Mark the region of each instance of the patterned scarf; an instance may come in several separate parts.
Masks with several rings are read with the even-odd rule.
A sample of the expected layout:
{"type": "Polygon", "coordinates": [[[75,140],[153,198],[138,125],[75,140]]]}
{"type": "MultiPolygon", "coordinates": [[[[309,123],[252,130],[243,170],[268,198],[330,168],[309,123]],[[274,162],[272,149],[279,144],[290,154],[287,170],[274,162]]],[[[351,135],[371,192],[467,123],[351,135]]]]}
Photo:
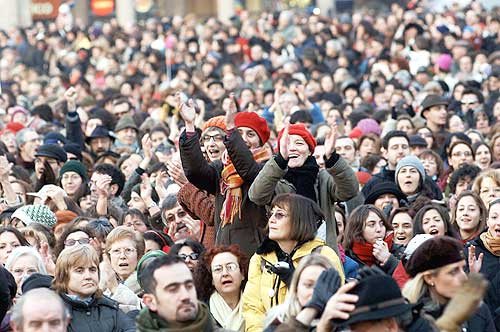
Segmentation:
{"type": "MultiPolygon", "coordinates": [[[[225,165],[221,175],[221,184],[220,182],[221,194],[225,197],[220,216],[223,227],[228,224],[233,224],[236,213],[240,219],[241,217],[241,204],[243,195],[241,187],[243,185],[244,181],[237,172],[235,167],[228,155],[226,150],[222,156],[222,160],[225,165]]],[[[266,148],[262,147],[252,151],[254,160],[258,163],[261,163],[266,161],[272,156],[266,148]]]]}
{"type": "Polygon", "coordinates": [[[485,246],[492,254],[496,256],[500,256],[500,239],[495,238],[489,231],[484,232],[480,235],[480,239],[481,239],[485,246]]]}

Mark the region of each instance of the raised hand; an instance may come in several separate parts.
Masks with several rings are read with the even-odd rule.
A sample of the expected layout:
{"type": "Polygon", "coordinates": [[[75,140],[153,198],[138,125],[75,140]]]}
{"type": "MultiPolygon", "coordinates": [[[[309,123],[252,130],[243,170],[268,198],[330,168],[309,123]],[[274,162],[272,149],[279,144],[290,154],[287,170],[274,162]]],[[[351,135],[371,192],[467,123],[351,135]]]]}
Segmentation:
{"type": "Polygon", "coordinates": [[[68,109],[69,111],[73,111],[76,110],[76,100],[78,96],[77,93],[76,89],[73,87],[71,87],[67,89],[64,94],[64,97],[67,103],[68,109]]]}
{"type": "Polygon", "coordinates": [[[149,202],[151,199],[152,191],[152,187],[148,176],[146,174],[142,176],[142,181],[140,185],[140,193],[141,197],[145,202],[149,202]]]}
{"type": "Polygon", "coordinates": [[[51,275],[55,275],[55,264],[51,257],[49,253],[49,247],[48,243],[44,241],[44,242],[41,243],[39,251],[48,274],[51,275]]]}
{"type": "Polygon", "coordinates": [[[99,264],[100,280],[100,285],[102,289],[110,289],[111,293],[115,293],[117,286],[118,288],[118,283],[115,272],[112,268],[109,257],[108,253],[103,253],[103,261],[99,264]]]}
{"type": "Polygon", "coordinates": [[[184,121],[186,126],[186,130],[192,132],[195,128],[194,124],[196,117],[196,111],[193,99],[189,99],[186,103],[182,102],[181,93],[177,91],[176,96],[176,101],[179,112],[179,113],[184,121]]]}
{"type": "Polygon", "coordinates": [[[331,331],[331,320],[338,319],[345,320],[349,318],[350,314],[355,308],[355,304],[359,298],[357,295],[347,293],[354,288],[357,282],[349,282],[342,286],[338,290],[328,301],[321,316],[321,318],[318,324],[318,331],[331,331]]]}
{"type": "Polygon", "coordinates": [[[234,128],[235,126],[235,119],[237,112],[236,101],[234,93],[230,93],[229,97],[230,101],[229,105],[228,106],[225,110],[226,113],[225,118],[226,126],[228,130],[234,128]]]}
{"type": "Polygon", "coordinates": [[[468,259],[469,271],[472,273],[480,273],[484,256],[485,255],[481,252],[477,258],[476,257],[476,250],[475,246],[471,245],[468,249],[468,259]]]}
{"type": "Polygon", "coordinates": [[[282,157],[286,160],[288,160],[288,156],[289,156],[288,152],[289,140],[290,142],[289,135],[289,126],[287,125],[284,129],[282,136],[279,143],[280,143],[280,147],[279,151],[282,157]]]}
{"type": "Polygon", "coordinates": [[[0,156],[0,181],[3,180],[8,180],[10,172],[13,166],[13,164],[9,162],[6,156],[5,155],[1,155],[3,156],[0,156]]]}
{"type": "Polygon", "coordinates": [[[185,175],[184,171],[180,162],[171,160],[167,162],[167,166],[168,172],[175,182],[176,183],[181,187],[188,183],[188,181],[185,175]]]}
{"type": "Polygon", "coordinates": [[[145,159],[151,159],[153,155],[152,146],[152,142],[149,134],[145,134],[142,138],[141,141],[145,159]]]}
{"type": "Polygon", "coordinates": [[[337,137],[337,125],[335,122],[331,127],[331,128],[330,132],[326,135],[325,140],[324,147],[325,145],[325,155],[327,159],[329,159],[335,150],[335,146],[337,137]]]}
{"type": "Polygon", "coordinates": [[[185,218],[184,221],[186,226],[189,230],[192,238],[193,238],[198,241],[199,241],[201,237],[200,234],[201,229],[200,222],[199,220],[195,220],[189,217],[187,218],[185,218]]]}
{"type": "Polygon", "coordinates": [[[388,248],[387,243],[381,240],[374,242],[373,249],[373,254],[376,259],[381,263],[386,263],[389,258],[391,254],[388,248]]]}
{"type": "Polygon", "coordinates": [[[104,174],[100,174],[100,175],[96,181],[96,187],[99,195],[108,197],[110,193],[112,179],[110,175],[104,174]]]}

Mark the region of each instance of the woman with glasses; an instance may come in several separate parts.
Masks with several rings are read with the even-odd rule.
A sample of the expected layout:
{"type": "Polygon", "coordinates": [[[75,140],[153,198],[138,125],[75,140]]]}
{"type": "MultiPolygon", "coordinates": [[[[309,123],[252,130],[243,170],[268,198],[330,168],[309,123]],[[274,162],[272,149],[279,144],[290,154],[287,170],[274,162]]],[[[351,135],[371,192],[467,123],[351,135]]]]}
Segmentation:
{"type": "Polygon", "coordinates": [[[439,186],[443,192],[447,192],[449,179],[451,173],[457,170],[461,167],[468,164],[469,165],[473,164],[474,162],[473,148],[467,141],[457,140],[452,142],[447,150],[447,158],[449,167],[448,169],[439,180],[439,186]]]}
{"type": "Polygon", "coordinates": [[[55,257],[58,257],[61,252],[66,248],[78,245],[91,245],[95,249],[99,256],[101,256],[101,244],[97,239],[94,232],[89,227],[83,226],[73,226],[66,229],[61,235],[57,241],[55,248],[55,257]]]}
{"type": "Polygon", "coordinates": [[[135,331],[135,322],[122,311],[118,307],[117,303],[104,295],[100,285],[101,280],[99,274],[99,257],[96,251],[91,247],[87,245],[81,246],[74,246],[64,249],[59,256],[56,263],[56,272],[52,287],[61,297],[70,311],[71,319],[67,331],[131,332],[135,331]]]}
{"type": "Polygon", "coordinates": [[[104,290],[104,294],[109,296],[120,304],[122,309],[127,310],[139,309],[141,301],[137,295],[141,293],[141,288],[138,283],[136,270],[138,262],[144,253],[144,241],[142,237],[128,227],[121,226],[112,230],[107,237],[106,241],[105,252],[100,266],[101,280],[100,287],[104,290]]]}
{"type": "Polygon", "coordinates": [[[478,194],[486,207],[489,207],[490,202],[500,197],[500,170],[492,169],[481,172],[475,179],[472,188],[472,190],[478,194]]]}
{"type": "Polygon", "coordinates": [[[9,257],[6,262],[5,267],[14,277],[17,285],[17,296],[21,296],[21,289],[23,283],[28,277],[34,273],[39,273],[44,275],[48,274],[43,260],[41,256],[36,249],[33,248],[33,247],[21,246],[15,249],[9,257]]]}
{"type": "Polygon", "coordinates": [[[177,255],[183,259],[188,267],[191,271],[191,272],[195,271],[197,264],[198,266],[200,256],[205,250],[204,246],[200,242],[188,239],[177,243],[173,245],[170,249],[169,254],[173,255],[177,255]]]}
{"type": "Polygon", "coordinates": [[[242,305],[241,296],[246,282],[248,269],[248,258],[242,253],[237,245],[219,246],[210,249],[203,255],[194,275],[197,288],[198,299],[208,303],[210,311],[218,326],[226,330],[245,332],[245,325],[242,313],[242,305]]]}
{"type": "Polygon", "coordinates": [[[325,244],[325,241],[316,237],[318,226],[323,222],[325,217],[319,205],[310,199],[298,194],[280,194],[274,198],[271,204],[271,213],[268,223],[268,235],[252,257],[250,263],[248,280],[243,295],[243,313],[246,325],[246,331],[262,331],[264,318],[270,308],[283,303],[287,294],[294,271],[302,259],[312,253],[317,253],[326,257],[339,272],[343,280],[344,273],[341,261],[334,250],[325,244]]]}

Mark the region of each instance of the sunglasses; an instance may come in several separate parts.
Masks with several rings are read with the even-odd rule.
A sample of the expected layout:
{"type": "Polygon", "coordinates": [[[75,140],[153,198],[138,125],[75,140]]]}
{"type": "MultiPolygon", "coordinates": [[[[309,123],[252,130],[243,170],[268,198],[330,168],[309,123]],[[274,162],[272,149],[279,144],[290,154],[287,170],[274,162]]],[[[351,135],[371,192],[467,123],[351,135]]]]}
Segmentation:
{"type": "Polygon", "coordinates": [[[186,254],[179,254],[178,256],[185,261],[189,258],[190,260],[195,261],[199,259],[199,254],[197,253],[192,253],[188,255],[186,254]]]}
{"type": "Polygon", "coordinates": [[[69,247],[73,246],[77,243],[81,245],[86,245],[90,243],[90,238],[82,238],[77,240],[69,239],[64,241],[65,246],[69,247]]]}

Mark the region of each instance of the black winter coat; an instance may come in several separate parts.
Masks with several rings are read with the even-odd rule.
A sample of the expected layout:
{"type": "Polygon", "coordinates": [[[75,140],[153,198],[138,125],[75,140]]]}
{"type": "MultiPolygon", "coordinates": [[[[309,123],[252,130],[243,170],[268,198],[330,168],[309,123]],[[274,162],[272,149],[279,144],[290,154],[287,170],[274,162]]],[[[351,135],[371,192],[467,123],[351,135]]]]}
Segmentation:
{"type": "MultiPolygon", "coordinates": [[[[492,254],[484,245],[481,239],[478,237],[466,244],[464,251],[466,258],[466,263],[468,264],[468,251],[470,246],[474,245],[476,249],[476,257],[483,253],[484,256],[480,273],[482,273],[489,282],[489,285],[484,300],[489,308],[495,324],[497,331],[500,331],[500,257],[492,254]]],[[[468,266],[466,267],[467,273],[469,270],[468,266]]]]}
{"type": "Polygon", "coordinates": [[[225,197],[221,193],[220,185],[223,166],[222,162],[218,161],[211,163],[207,162],[202,153],[199,142],[200,137],[198,133],[188,137],[185,131],[181,134],[179,143],[180,147],[182,164],[187,178],[196,187],[209,193],[215,195],[215,218],[214,223],[216,234],[215,245],[223,245],[238,244],[244,253],[251,257],[264,238],[264,229],[267,223],[265,206],[259,207],[248,198],[248,190],[262,168],[264,164],[258,164],[236,129],[227,135],[224,143],[230,158],[233,163],[238,174],[244,181],[242,187],[241,218],[236,215],[233,223],[222,228],[220,214],[225,197]]]}
{"type": "Polygon", "coordinates": [[[74,300],[64,294],[59,294],[70,310],[71,321],[68,327],[68,332],[136,332],[135,321],[119,309],[118,303],[106,297],[99,298],[95,298],[88,304],[82,301],[74,300]]]}

